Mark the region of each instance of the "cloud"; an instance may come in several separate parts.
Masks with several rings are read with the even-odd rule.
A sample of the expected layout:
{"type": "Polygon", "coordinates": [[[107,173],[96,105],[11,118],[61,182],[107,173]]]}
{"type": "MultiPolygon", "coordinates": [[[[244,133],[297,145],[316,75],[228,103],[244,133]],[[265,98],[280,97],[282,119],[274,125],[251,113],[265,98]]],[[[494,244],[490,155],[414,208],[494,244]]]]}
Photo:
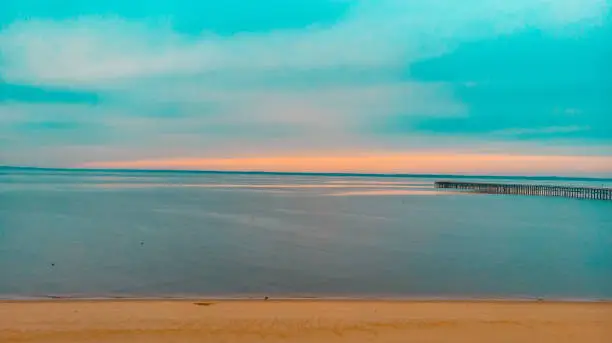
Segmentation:
{"type": "MultiPolygon", "coordinates": [[[[188,155],[201,154],[235,154],[246,150],[305,149],[312,148],[345,149],[349,147],[364,147],[385,144],[384,142],[373,142],[367,130],[374,116],[388,112],[401,111],[418,114],[427,112],[434,116],[437,112],[462,114],[461,106],[453,102],[451,95],[442,96],[444,85],[428,84],[399,83],[384,86],[356,87],[325,87],[317,89],[219,92],[212,89],[191,89],[191,93],[160,92],[157,96],[151,90],[138,101],[132,96],[125,98],[114,98],[112,102],[93,105],[61,103],[12,103],[0,104],[0,132],[17,141],[22,140],[21,146],[40,144],[55,147],[59,142],[39,136],[35,141],[24,137],[40,134],[40,123],[57,122],[74,122],[97,136],[103,135],[106,140],[99,142],[116,151],[133,149],[135,154],[144,154],[137,147],[148,147],[147,155],[158,156],[165,153],[188,155]]],[[[57,151],[62,163],[72,164],[88,155],[57,151]]],[[[82,135],[72,137],[72,145],[81,145],[83,141],[90,142],[84,131],[82,135]]],[[[98,158],[113,159],[112,155],[102,154],[98,158]]]]}
{"type": "Polygon", "coordinates": [[[397,66],[444,52],[461,41],[507,33],[526,27],[554,28],[562,24],[586,20],[597,21],[607,7],[606,0],[516,0],[511,2],[503,0],[478,1],[477,5],[454,1],[411,2],[399,0],[357,0],[345,19],[331,26],[253,33],[241,33],[228,37],[206,32],[197,37],[178,34],[168,22],[131,21],[118,18],[96,17],[82,17],[60,21],[46,20],[32,20],[12,23],[0,33],[0,52],[4,59],[0,72],[9,81],[38,84],[69,85],[103,87],[120,80],[163,75],[183,75],[227,71],[272,70],[295,70],[346,67],[375,68],[383,66],[397,66]]]}
{"type": "Polygon", "coordinates": [[[151,27],[141,23],[116,19],[94,18],[83,18],[70,21],[34,21],[12,24],[3,34],[0,40],[7,67],[2,69],[2,73],[7,79],[19,82],[101,88],[109,87],[112,82],[157,76],[202,74],[222,71],[237,72],[256,70],[314,69],[342,66],[376,67],[387,63],[394,59],[399,62],[401,57],[380,51],[365,54],[361,48],[363,43],[373,43],[373,51],[377,51],[377,43],[364,41],[362,37],[351,34],[344,28],[327,30],[313,29],[255,34],[242,33],[228,38],[206,33],[196,39],[179,35],[164,25],[151,27]],[[61,49],[52,49],[58,45],[61,49]],[[41,64],[43,54],[45,62],[41,64]]]}
{"type": "MultiPolygon", "coordinates": [[[[237,32],[206,30],[196,33],[177,29],[177,18],[141,17],[114,15],[87,15],[58,19],[41,16],[36,19],[14,21],[0,29],[0,77],[14,88],[24,87],[0,107],[0,120],[6,124],[0,131],[0,138],[11,145],[11,152],[1,152],[15,163],[33,161],[59,165],[73,165],[89,161],[95,156],[100,161],[149,159],[166,162],[172,155],[187,158],[215,158],[261,153],[280,154],[327,150],[334,151],[419,151],[451,144],[454,149],[483,146],[482,140],[457,136],[447,140],[414,130],[413,121],[403,137],[382,136],[373,132],[380,123],[395,115],[457,120],[471,116],[470,109],[457,95],[453,82],[437,80],[415,81],[412,68],[415,63],[451,52],[463,43],[517,32],[529,27],[558,32],[568,25],[598,25],[607,8],[606,0],[496,0],[468,2],[452,1],[350,0],[344,16],[322,24],[307,26],[279,26],[275,29],[237,32]],[[68,140],[41,134],[40,123],[70,121],[82,124],[68,140]],[[87,132],[95,133],[96,142],[87,139],[87,132]],[[36,101],[40,106],[25,103],[36,101]]],[[[485,83],[475,80],[462,80],[475,89],[485,83]]]]}

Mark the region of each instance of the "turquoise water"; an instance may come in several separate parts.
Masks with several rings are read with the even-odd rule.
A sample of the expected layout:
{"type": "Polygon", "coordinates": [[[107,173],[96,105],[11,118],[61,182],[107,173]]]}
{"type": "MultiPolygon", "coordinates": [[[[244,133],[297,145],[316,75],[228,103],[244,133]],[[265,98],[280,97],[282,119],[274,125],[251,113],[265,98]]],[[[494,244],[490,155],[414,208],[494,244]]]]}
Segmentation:
{"type": "MultiPolygon", "coordinates": [[[[89,172],[40,172],[7,171],[0,173],[0,298],[64,296],[77,297],[247,297],[252,296],[315,297],[514,298],[612,299],[612,202],[540,197],[454,193],[433,189],[433,178],[322,176],[292,175],[89,172]]],[[[599,185],[606,182],[578,180],[571,183],[599,185]]]]}

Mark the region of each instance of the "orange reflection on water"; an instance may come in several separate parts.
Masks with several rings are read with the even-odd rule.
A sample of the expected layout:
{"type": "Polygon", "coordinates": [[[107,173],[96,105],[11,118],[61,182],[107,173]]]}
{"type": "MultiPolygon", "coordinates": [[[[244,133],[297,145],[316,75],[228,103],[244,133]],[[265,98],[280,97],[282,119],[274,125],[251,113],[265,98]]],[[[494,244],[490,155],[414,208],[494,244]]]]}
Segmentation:
{"type": "Polygon", "coordinates": [[[408,186],[419,186],[431,184],[431,182],[427,182],[423,181],[422,182],[414,181],[407,182],[397,181],[353,181],[336,180],[332,181],[325,182],[331,184],[340,184],[348,186],[357,185],[387,185],[408,186]]]}
{"type": "Polygon", "coordinates": [[[259,189],[321,189],[338,188],[342,189],[351,188],[400,188],[404,189],[411,188],[423,187],[423,185],[394,185],[362,184],[277,184],[207,184],[155,183],[102,183],[93,185],[94,187],[107,188],[146,188],[165,187],[188,188],[236,188],[259,189]]]}
{"type": "MultiPolygon", "coordinates": [[[[405,195],[434,195],[451,194],[451,192],[440,192],[433,190],[384,190],[376,189],[378,190],[351,191],[332,193],[326,195],[331,196],[366,196],[405,195]]],[[[452,192],[455,194],[464,194],[466,193],[452,192]]]]}

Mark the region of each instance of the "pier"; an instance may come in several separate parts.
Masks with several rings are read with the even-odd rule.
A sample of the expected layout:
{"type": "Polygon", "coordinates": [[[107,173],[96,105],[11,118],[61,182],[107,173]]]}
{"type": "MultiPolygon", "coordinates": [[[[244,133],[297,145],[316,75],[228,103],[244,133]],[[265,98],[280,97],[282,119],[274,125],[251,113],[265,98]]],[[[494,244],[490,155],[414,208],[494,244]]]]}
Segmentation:
{"type": "Polygon", "coordinates": [[[465,190],[477,193],[496,194],[528,195],[533,196],[552,196],[582,199],[605,200],[612,200],[612,188],[608,188],[553,185],[523,184],[482,183],[443,181],[436,181],[433,187],[441,189],[452,189],[465,190]]]}

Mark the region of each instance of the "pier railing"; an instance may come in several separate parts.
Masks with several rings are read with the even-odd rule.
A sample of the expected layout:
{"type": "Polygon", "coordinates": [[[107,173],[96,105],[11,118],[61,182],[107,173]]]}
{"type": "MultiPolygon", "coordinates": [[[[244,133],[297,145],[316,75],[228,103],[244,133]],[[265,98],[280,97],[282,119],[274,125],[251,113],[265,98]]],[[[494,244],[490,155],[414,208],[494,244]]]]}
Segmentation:
{"type": "Polygon", "coordinates": [[[449,181],[437,181],[433,184],[435,188],[465,190],[479,193],[496,194],[531,195],[536,196],[553,196],[583,199],[606,200],[612,200],[612,188],[599,187],[588,187],[553,185],[529,184],[512,184],[490,183],[457,182],[449,181]]]}

